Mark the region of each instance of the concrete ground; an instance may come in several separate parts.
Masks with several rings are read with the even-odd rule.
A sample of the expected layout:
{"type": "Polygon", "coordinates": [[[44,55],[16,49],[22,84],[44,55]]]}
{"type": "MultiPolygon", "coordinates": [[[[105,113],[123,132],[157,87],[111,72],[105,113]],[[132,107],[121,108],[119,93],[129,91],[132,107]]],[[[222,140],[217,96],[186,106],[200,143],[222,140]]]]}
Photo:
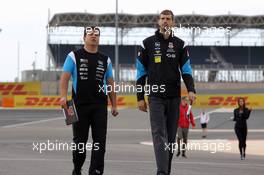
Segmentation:
{"type": "MultiPolygon", "coordinates": [[[[72,170],[71,151],[63,150],[46,150],[41,153],[33,146],[37,144],[47,145],[50,142],[56,143],[71,142],[72,136],[70,125],[66,127],[61,111],[56,110],[0,110],[0,175],[70,175],[72,170]]],[[[258,175],[263,174],[264,168],[264,153],[263,149],[264,141],[264,111],[259,110],[253,111],[248,122],[249,129],[247,146],[247,156],[246,160],[241,161],[239,157],[236,137],[233,130],[233,122],[229,120],[233,113],[216,110],[211,113],[208,136],[206,140],[201,140],[201,132],[198,119],[196,120],[197,128],[190,131],[189,138],[191,143],[208,144],[211,149],[193,150],[187,152],[188,159],[174,157],[172,168],[172,174],[191,175],[253,175],[258,175]],[[228,150],[217,150],[216,153],[212,153],[214,149],[220,142],[229,148],[228,150]]],[[[151,138],[148,114],[140,112],[135,109],[126,109],[120,111],[120,116],[115,118],[109,115],[108,125],[107,148],[105,160],[105,175],[155,175],[155,162],[151,138]]],[[[83,168],[83,174],[87,174],[90,156],[89,150],[87,153],[87,160],[83,168]]],[[[193,111],[197,116],[200,110],[195,108],[193,111]]],[[[88,142],[92,142],[90,138],[88,142]]]]}

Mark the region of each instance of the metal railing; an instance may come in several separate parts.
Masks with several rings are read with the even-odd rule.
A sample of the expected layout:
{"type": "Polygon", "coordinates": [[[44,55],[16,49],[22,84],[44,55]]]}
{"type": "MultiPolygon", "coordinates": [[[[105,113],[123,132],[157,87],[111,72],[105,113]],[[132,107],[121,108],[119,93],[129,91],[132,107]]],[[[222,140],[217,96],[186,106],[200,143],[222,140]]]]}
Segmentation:
{"type": "MultiPolygon", "coordinates": [[[[211,65],[194,65],[193,68],[193,76],[196,82],[264,82],[264,65],[256,65],[252,66],[244,65],[234,65],[233,68],[222,68],[221,66],[211,65]]],[[[128,82],[135,81],[136,79],[136,69],[134,65],[120,65],[119,68],[120,66],[119,78],[120,82],[128,82]]]]}

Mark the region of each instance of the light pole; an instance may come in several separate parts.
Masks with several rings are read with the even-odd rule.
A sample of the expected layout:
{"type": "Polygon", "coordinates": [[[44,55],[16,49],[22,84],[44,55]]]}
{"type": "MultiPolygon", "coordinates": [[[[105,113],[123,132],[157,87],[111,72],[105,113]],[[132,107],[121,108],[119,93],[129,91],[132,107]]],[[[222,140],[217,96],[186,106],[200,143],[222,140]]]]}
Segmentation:
{"type": "Polygon", "coordinates": [[[118,40],[118,0],[116,0],[116,7],[115,20],[115,24],[116,32],[115,37],[116,35],[115,42],[115,79],[118,84],[119,80],[119,70],[118,66],[119,60],[119,55],[118,40]]]}
{"type": "Polygon", "coordinates": [[[36,66],[37,56],[38,52],[36,50],[34,53],[34,60],[32,64],[33,68],[33,81],[34,81],[38,80],[35,78],[37,77],[36,66]]]}
{"type": "Polygon", "coordinates": [[[17,41],[17,79],[18,83],[20,80],[20,43],[21,42],[17,41]]]}

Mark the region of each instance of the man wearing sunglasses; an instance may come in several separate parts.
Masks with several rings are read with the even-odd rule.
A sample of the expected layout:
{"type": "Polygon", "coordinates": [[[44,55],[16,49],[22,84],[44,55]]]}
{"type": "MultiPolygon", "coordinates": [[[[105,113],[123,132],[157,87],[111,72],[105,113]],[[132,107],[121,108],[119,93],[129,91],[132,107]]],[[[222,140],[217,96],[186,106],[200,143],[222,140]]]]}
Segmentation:
{"type": "Polygon", "coordinates": [[[67,107],[66,103],[68,88],[68,84],[71,77],[73,82],[72,89],[72,98],[75,104],[79,119],[80,120],[72,125],[73,131],[73,142],[76,146],[76,149],[73,149],[73,159],[74,169],[72,173],[74,175],[81,175],[81,170],[86,158],[86,148],[90,147],[91,143],[87,143],[89,128],[91,127],[93,140],[92,147],[89,175],[102,175],[104,170],[104,160],[106,139],[107,127],[107,94],[109,97],[112,105],[111,112],[114,117],[118,115],[116,100],[116,94],[112,91],[106,91],[105,87],[106,83],[110,87],[114,87],[114,83],[112,69],[112,64],[110,58],[98,52],[100,33],[100,28],[91,26],[93,27],[85,27],[83,39],[84,41],[84,47],[78,50],[70,52],[66,58],[63,68],[63,72],[60,84],[61,88],[61,105],[67,107]]]}

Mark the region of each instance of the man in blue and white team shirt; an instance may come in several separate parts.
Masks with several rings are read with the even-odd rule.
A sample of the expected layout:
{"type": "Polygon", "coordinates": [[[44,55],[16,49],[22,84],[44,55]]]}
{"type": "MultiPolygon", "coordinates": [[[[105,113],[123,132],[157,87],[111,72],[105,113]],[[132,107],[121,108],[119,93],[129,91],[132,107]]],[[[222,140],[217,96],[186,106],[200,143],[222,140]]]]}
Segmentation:
{"type": "Polygon", "coordinates": [[[79,121],[73,124],[73,141],[77,146],[78,149],[73,150],[73,160],[74,168],[72,174],[75,175],[81,175],[81,170],[86,158],[86,153],[85,149],[79,150],[79,145],[85,145],[87,144],[89,128],[91,127],[92,133],[93,144],[89,171],[89,175],[102,175],[104,170],[104,160],[106,139],[107,127],[107,94],[109,97],[111,102],[112,108],[111,112],[114,117],[118,115],[116,100],[116,95],[114,91],[105,91],[105,86],[114,88],[114,83],[112,69],[112,64],[110,58],[98,52],[100,33],[100,29],[97,27],[85,27],[83,39],[84,41],[84,47],[76,51],[73,51],[68,54],[63,67],[63,73],[61,77],[60,87],[61,93],[61,105],[66,107],[67,94],[68,90],[68,84],[71,77],[73,82],[72,91],[72,98],[74,101],[79,119],[79,121]]]}

